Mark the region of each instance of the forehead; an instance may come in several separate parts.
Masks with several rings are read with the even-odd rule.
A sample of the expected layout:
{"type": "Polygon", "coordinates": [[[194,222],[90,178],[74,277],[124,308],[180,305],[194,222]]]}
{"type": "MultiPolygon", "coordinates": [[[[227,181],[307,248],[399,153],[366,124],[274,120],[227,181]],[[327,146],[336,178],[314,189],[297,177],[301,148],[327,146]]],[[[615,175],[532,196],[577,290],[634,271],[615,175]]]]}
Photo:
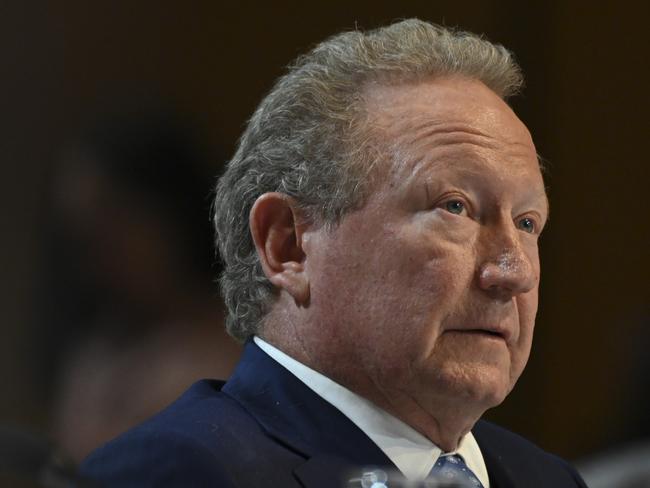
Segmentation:
{"type": "Polygon", "coordinates": [[[475,132],[501,139],[505,142],[510,142],[534,148],[531,136],[527,129],[505,102],[480,81],[457,76],[451,76],[398,84],[383,84],[379,83],[368,85],[365,90],[365,98],[370,120],[376,127],[392,132],[417,129],[425,125],[464,125],[475,132]]]}
{"type": "Polygon", "coordinates": [[[387,169],[390,174],[404,178],[432,165],[447,172],[487,174],[500,178],[508,176],[535,180],[537,191],[543,192],[543,183],[534,144],[528,130],[506,103],[480,81],[459,77],[447,77],[426,80],[408,84],[369,86],[366,91],[367,110],[373,133],[391,156],[393,164],[387,169]]]}

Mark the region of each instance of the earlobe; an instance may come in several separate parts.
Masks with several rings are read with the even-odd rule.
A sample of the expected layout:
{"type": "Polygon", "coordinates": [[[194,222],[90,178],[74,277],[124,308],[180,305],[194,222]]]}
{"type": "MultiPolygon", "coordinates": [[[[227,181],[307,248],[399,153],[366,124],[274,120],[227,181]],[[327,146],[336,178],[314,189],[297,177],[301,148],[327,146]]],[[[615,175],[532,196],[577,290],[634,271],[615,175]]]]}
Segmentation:
{"type": "Polygon", "coordinates": [[[249,223],[252,236],[264,273],[273,284],[289,293],[299,305],[306,305],[309,299],[309,282],[305,267],[305,254],[302,247],[302,229],[300,215],[300,210],[292,198],[281,193],[274,192],[261,195],[254,204],[250,212],[249,223]]]}

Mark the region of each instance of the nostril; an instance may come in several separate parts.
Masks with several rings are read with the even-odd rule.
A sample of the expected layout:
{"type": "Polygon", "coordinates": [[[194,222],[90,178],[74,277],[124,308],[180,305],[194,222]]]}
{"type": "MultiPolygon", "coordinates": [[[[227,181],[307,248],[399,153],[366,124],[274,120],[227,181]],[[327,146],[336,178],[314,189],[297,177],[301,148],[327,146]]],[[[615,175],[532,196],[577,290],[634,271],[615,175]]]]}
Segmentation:
{"type": "Polygon", "coordinates": [[[518,293],[510,288],[494,285],[485,289],[486,294],[493,300],[503,302],[507,302],[511,300],[514,296],[518,293]]]}

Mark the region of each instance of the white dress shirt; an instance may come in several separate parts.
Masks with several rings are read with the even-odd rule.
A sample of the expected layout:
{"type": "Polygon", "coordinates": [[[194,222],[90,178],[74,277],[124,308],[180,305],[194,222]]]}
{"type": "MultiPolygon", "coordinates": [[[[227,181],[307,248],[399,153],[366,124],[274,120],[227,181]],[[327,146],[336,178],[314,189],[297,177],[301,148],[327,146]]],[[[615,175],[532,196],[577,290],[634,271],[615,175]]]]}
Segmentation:
{"type": "Polygon", "coordinates": [[[338,409],[369,437],[386,455],[408,480],[421,480],[427,476],[441,455],[459,454],[481,482],[485,488],[490,488],[487,469],[480,449],[471,431],[462,438],[456,451],[446,453],[424,436],[400,420],[381,409],[369,401],[289,356],[256,335],[253,340],[261,349],[295,376],[318,395],[338,409]]]}

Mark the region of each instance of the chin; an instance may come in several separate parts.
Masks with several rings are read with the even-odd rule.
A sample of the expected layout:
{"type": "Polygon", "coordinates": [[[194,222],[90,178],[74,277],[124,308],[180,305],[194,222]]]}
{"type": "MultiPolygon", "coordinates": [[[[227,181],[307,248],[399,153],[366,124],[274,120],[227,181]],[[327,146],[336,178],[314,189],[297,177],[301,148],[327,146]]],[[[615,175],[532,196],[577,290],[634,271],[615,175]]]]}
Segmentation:
{"type": "Polygon", "coordinates": [[[495,365],[476,364],[470,365],[448,365],[437,372],[435,380],[437,393],[441,393],[454,401],[460,401],[467,405],[475,405],[477,409],[486,410],[501,404],[512,389],[512,383],[509,371],[495,365]]]}

